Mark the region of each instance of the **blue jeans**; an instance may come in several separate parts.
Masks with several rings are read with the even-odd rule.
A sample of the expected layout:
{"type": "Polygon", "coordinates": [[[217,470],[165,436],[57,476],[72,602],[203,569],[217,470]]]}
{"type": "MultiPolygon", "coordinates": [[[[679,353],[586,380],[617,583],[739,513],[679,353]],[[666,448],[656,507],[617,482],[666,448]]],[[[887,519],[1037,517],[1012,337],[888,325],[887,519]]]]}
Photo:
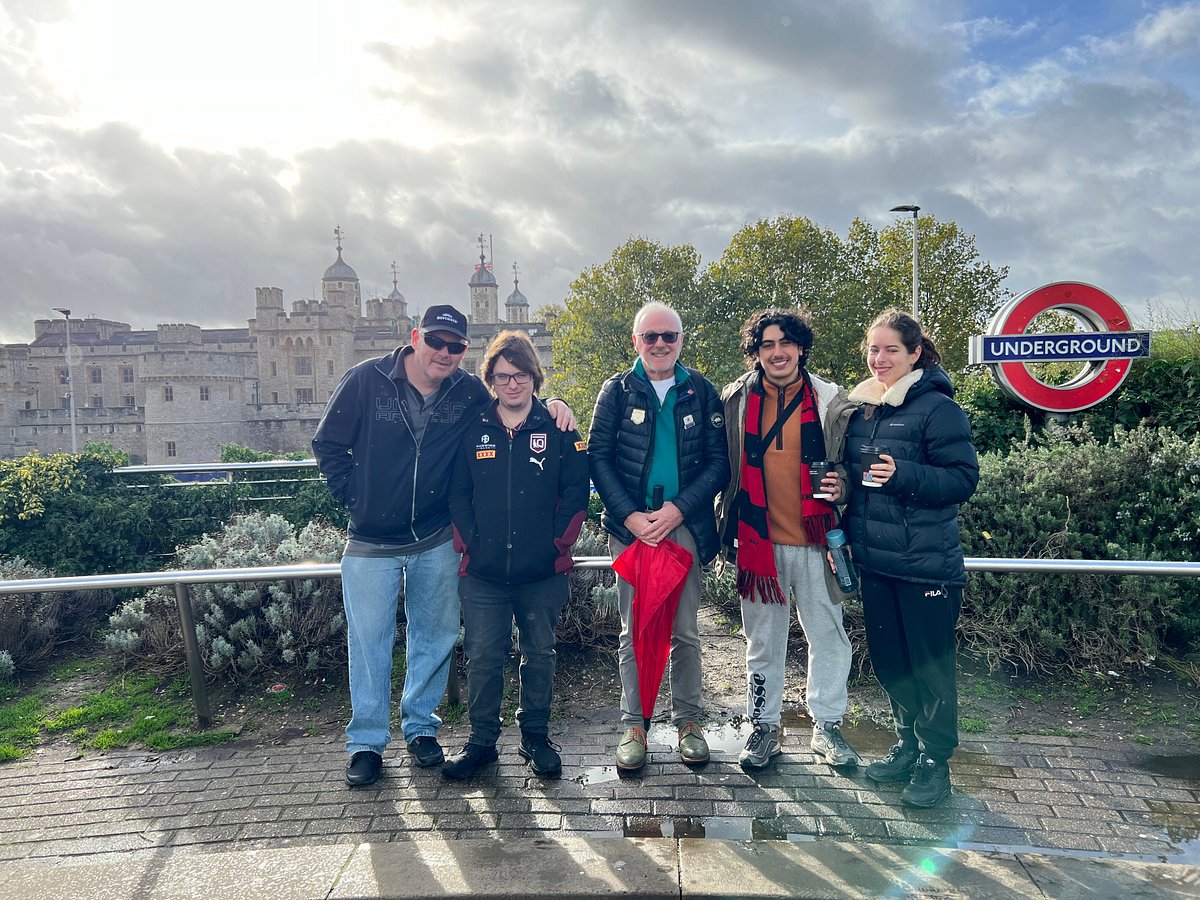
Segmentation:
{"type": "Polygon", "coordinates": [[[472,744],[495,746],[501,732],[500,713],[504,689],[504,669],[512,644],[512,631],[514,618],[518,627],[521,656],[519,671],[519,707],[515,716],[522,733],[548,735],[556,661],[555,627],[568,595],[568,575],[563,573],[541,581],[520,585],[506,586],[467,575],[461,579],[460,591],[464,621],[464,646],[468,659],[468,689],[472,744]]]}
{"type": "Polygon", "coordinates": [[[451,541],[412,556],[373,558],[344,556],[341,563],[344,607],[346,613],[352,717],[346,729],[348,754],[368,749],[381,754],[391,739],[390,722],[392,657],[396,636],[397,602],[402,583],[405,589],[406,637],[406,671],[401,702],[402,729],[406,742],[420,736],[436,736],[442,720],[433,713],[446,690],[452,654],[459,633],[460,605],[457,590],[458,555],[451,541]]]}

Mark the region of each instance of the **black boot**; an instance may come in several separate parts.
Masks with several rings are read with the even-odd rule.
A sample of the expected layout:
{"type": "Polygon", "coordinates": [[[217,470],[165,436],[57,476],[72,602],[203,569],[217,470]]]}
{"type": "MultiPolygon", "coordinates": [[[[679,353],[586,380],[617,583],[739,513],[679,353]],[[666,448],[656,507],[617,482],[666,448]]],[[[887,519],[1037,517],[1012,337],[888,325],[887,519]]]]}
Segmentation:
{"type": "Polygon", "coordinates": [[[914,767],[920,755],[918,748],[915,744],[907,744],[902,741],[891,748],[887,756],[883,759],[867,766],[865,772],[868,777],[877,783],[907,782],[911,780],[914,767]]]}
{"type": "Polygon", "coordinates": [[[914,766],[911,782],[904,789],[901,796],[902,802],[910,806],[921,808],[931,808],[943,802],[951,793],[950,774],[948,762],[933,760],[922,753],[914,766]]]}
{"type": "Polygon", "coordinates": [[[446,778],[456,780],[468,779],[474,776],[480,768],[499,759],[495,745],[484,745],[472,743],[467,743],[462,751],[449,757],[441,767],[441,774],[446,778]]]}
{"type": "Polygon", "coordinates": [[[537,776],[543,778],[557,778],[561,776],[562,768],[561,758],[558,752],[559,748],[544,734],[530,733],[523,732],[518,754],[530,762],[533,773],[537,776]]]}

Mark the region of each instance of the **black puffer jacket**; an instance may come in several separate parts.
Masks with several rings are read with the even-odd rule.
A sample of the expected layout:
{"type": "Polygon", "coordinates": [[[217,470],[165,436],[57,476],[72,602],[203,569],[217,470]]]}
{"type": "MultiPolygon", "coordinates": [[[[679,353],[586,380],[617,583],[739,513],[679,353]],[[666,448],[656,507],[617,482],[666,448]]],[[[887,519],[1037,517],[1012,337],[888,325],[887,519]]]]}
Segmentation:
{"type": "Polygon", "coordinates": [[[934,366],[913,371],[888,389],[872,378],[853,389],[849,399],[861,405],[848,426],[844,459],[848,472],[859,473],[858,450],[864,444],[884,445],[896,461],[896,473],[880,488],[862,488],[859,477],[850,479],[852,493],[842,522],[856,560],[867,572],[904,581],[945,585],[964,585],[965,573],[957,514],[959,505],[973,494],[980,476],[968,418],[953,400],[953,387],[944,369],[934,366]]]}
{"type": "MultiPolygon", "coordinates": [[[[650,382],[631,369],[608,378],[597,397],[588,444],[588,457],[591,477],[604,504],[602,526],[624,544],[632,544],[635,538],[622,523],[633,512],[643,510],[655,428],[663,426],[656,421],[660,403],[650,382]]],[[[678,442],[679,494],[670,500],[678,507],[693,538],[702,564],[713,560],[718,550],[713,499],[728,484],[729,470],[722,405],[716,388],[696,370],[688,368],[688,379],[680,386],[673,413],[678,442]]]]}

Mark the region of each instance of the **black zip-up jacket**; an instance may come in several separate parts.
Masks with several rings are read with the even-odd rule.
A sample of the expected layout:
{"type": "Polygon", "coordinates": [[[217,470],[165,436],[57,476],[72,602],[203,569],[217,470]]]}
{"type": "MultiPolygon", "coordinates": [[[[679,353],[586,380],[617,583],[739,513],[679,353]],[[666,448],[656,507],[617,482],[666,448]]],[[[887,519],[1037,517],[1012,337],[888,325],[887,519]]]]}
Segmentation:
{"type": "Polygon", "coordinates": [[[535,397],[530,415],[511,439],[498,417],[494,403],[469,426],[458,450],[450,493],[450,509],[455,531],[455,546],[463,555],[460,571],[496,583],[508,585],[529,584],[572,569],[571,550],[586,516],[589,488],[586,446],[576,431],[560,432],[542,403],[535,397]]]}
{"type": "Polygon", "coordinates": [[[450,524],[448,493],[453,464],[464,431],[491,399],[481,380],[457,369],[442,388],[418,447],[407,416],[404,386],[390,376],[393,371],[403,372],[403,358],[414,351],[406,345],[387,356],[362,362],[349,370],[329,400],[312,443],[320,471],[326,477],[332,495],[350,511],[349,533],[354,539],[387,544],[411,544],[438,533],[450,524]]]}
{"type": "Polygon", "coordinates": [[[964,585],[965,571],[957,514],[959,505],[974,493],[980,473],[968,418],[952,398],[954,390],[944,369],[934,366],[915,370],[887,389],[873,378],[863,382],[850,393],[850,401],[861,404],[851,419],[846,436],[844,461],[849,472],[861,475],[857,451],[864,444],[884,445],[896,461],[896,472],[879,488],[863,488],[860,477],[850,478],[850,496],[843,523],[856,562],[869,572],[903,581],[941,585],[964,585]]]}
{"type": "MultiPolygon", "coordinates": [[[[636,540],[623,523],[630,513],[644,509],[646,490],[659,405],[653,386],[631,368],[608,378],[598,394],[588,441],[588,456],[592,479],[605,507],[601,521],[606,530],[627,546],[636,540]]],[[[723,408],[716,388],[696,370],[688,368],[689,377],[678,389],[673,413],[678,445],[679,494],[671,499],[684,516],[684,521],[696,543],[701,565],[714,559],[719,549],[714,514],[714,497],[728,484],[730,471],[725,437],[723,408]]]]}

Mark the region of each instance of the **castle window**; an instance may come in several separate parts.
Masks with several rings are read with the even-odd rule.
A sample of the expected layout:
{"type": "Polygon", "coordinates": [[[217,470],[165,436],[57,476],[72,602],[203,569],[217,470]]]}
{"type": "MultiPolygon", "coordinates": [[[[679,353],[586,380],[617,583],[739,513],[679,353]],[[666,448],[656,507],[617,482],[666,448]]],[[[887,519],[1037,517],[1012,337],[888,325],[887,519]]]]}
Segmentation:
{"type": "Polygon", "coordinates": [[[70,395],[68,394],[61,398],[61,408],[65,409],[69,409],[70,405],[70,395]]]}
{"type": "Polygon", "coordinates": [[[124,398],[124,406],[127,408],[134,408],[136,405],[136,399],[134,395],[126,395],[124,398]]]}
{"type": "Polygon", "coordinates": [[[91,367],[89,370],[89,381],[93,384],[102,384],[102,369],[99,367],[91,367]]]}
{"type": "Polygon", "coordinates": [[[90,399],[90,406],[93,408],[99,408],[103,407],[103,397],[94,395],[90,399]]]}
{"type": "Polygon", "coordinates": [[[173,386],[163,386],[163,398],[164,402],[173,402],[173,386]]]}
{"type": "Polygon", "coordinates": [[[67,367],[56,367],[57,382],[61,385],[65,385],[69,383],[69,371],[67,367]]]}
{"type": "Polygon", "coordinates": [[[209,401],[210,397],[209,390],[209,386],[201,386],[199,390],[200,395],[199,397],[200,401],[209,401]]]}
{"type": "Polygon", "coordinates": [[[122,383],[127,384],[132,384],[135,380],[134,368],[131,366],[123,366],[121,369],[121,373],[122,383]]]}
{"type": "Polygon", "coordinates": [[[231,384],[228,388],[228,398],[230,402],[234,401],[235,397],[235,392],[234,388],[231,384]]]}
{"type": "Polygon", "coordinates": [[[298,388],[296,391],[296,400],[297,404],[310,403],[314,402],[313,393],[313,388],[298,388]]]}
{"type": "Polygon", "coordinates": [[[330,336],[326,336],[326,346],[328,347],[332,346],[332,337],[330,336]]]}
{"type": "Polygon", "coordinates": [[[334,375],[335,371],[334,362],[330,359],[327,363],[327,375],[334,375]]]}
{"type": "Polygon", "coordinates": [[[279,397],[278,392],[274,391],[271,394],[272,400],[270,401],[274,404],[279,404],[279,397]]]}
{"type": "Polygon", "coordinates": [[[311,376],[313,373],[313,360],[309,357],[296,357],[294,361],[295,370],[294,374],[298,376],[311,376]]]}
{"type": "Polygon", "coordinates": [[[269,363],[270,376],[275,377],[277,376],[277,364],[274,360],[269,363]]]}
{"type": "Polygon", "coordinates": [[[176,442],[172,441],[167,441],[165,446],[166,450],[166,456],[169,458],[175,458],[177,455],[176,442]]]}

